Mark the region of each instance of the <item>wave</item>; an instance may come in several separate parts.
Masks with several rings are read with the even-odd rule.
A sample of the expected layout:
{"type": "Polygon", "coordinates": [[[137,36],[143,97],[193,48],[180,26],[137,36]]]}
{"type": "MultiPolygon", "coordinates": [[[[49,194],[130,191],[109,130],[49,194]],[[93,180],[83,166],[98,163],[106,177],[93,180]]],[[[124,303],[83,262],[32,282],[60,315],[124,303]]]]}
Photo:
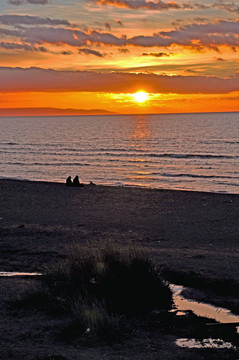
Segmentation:
{"type": "Polygon", "coordinates": [[[163,177],[173,177],[177,178],[182,177],[199,178],[212,179],[239,179],[239,177],[237,176],[229,176],[211,175],[204,175],[194,174],[190,174],[184,173],[186,174],[181,173],[177,174],[167,173],[158,174],[160,173],[153,173],[150,175],[161,175],[163,177]]]}
{"type": "MultiPolygon", "coordinates": [[[[14,162],[8,162],[4,164],[7,165],[11,165],[16,166],[14,165],[25,166],[90,166],[90,164],[86,163],[82,163],[76,162],[78,163],[68,162],[54,162],[50,163],[36,162],[32,163],[14,162]]],[[[4,165],[3,162],[2,164],[4,165]]]]}
{"type": "Polygon", "coordinates": [[[238,140],[234,140],[220,139],[213,139],[206,141],[202,141],[199,143],[208,145],[215,144],[239,144],[239,141],[238,140]]]}
{"type": "Polygon", "coordinates": [[[148,156],[153,157],[167,157],[177,159],[195,159],[193,158],[202,159],[231,159],[238,158],[239,156],[225,155],[204,154],[179,154],[171,153],[157,154],[151,153],[153,154],[147,154],[148,156]]]}
{"type": "Polygon", "coordinates": [[[11,148],[7,149],[6,147],[0,149],[0,153],[20,154],[24,155],[25,154],[31,155],[38,154],[36,155],[59,156],[63,156],[61,157],[69,156],[70,153],[79,154],[79,156],[92,158],[95,157],[124,158],[135,157],[137,160],[140,156],[145,158],[141,160],[146,160],[146,158],[155,158],[182,159],[211,159],[215,160],[234,159],[238,159],[239,157],[238,155],[230,154],[194,153],[188,153],[152,152],[148,152],[144,149],[118,148],[104,148],[106,147],[98,148],[90,148],[89,146],[80,148],[71,148],[67,147],[57,144],[22,144],[18,144],[14,142],[4,143],[4,145],[17,146],[16,148],[11,148]],[[49,151],[51,147],[53,151],[49,151]]]}
{"type": "MultiPolygon", "coordinates": [[[[141,155],[139,156],[148,157],[163,158],[184,159],[234,159],[239,158],[239,156],[235,155],[228,155],[208,154],[187,154],[167,153],[151,153],[143,152],[139,154],[141,155]]],[[[117,154],[109,152],[104,152],[106,153],[98,153],[91,156],[97,155],[116,156],[123,157],[121,156],[128,157],[136,156],[140,155],[134,152],[129,152],[121,154],[117,154]]]]}

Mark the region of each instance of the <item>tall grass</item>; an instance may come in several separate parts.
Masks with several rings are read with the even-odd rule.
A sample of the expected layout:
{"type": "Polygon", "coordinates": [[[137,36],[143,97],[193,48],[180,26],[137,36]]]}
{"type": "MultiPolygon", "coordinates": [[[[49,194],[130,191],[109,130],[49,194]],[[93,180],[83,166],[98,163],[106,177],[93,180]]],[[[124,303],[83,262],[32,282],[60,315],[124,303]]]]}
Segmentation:
{"type": "Polygon", "coordinates": [[[169,310],[172,305],[172,295],[168,286],[161,277],[160,270],[146,254],[138,250],[117,248],[107,245],[98,248],[83,250],[77,248],[72,251],[66,261],[57,264],[46,272],[44,276],[44,280],[51,292],[57,296],[71,298],[77,296],[88,302],[97,301],[104,302],[108,313],[115,314],[122,314],[127,316],[141,314],[154,309],[160,309],[169,310]]]}
{"type": "Polygon", "coordinates": [[[155,265],[146,252],[135,248],[124,248],[113,245],[104,244],[97,247],[91,246],[84,248],[76,246],[69,252],[67,259],[54,264],[47,268],[38,280],[40,282],[36,288],[30,290],[19,300],[12,303],[10,307],[27,308],[37,308],[52,316],[58,317],[63,325],[61,335],[66,339],[85,334],[88,339],[91,334],[104,336],[106,340],[114,340],[131,330],[131,323],[138,324],[137,318],[152,310],[161,310],[165,313],[172,308],[172,294],[168,285],[162,278],[160,268],[155,265]]]}
{"type": "Polygon", "coordinates": [[[112,245],[103,245],[97,248],[92,247],[84,250],[79,247],[75,247],[70,253],[67,260],[61,262],[54,265],[45,272],[42,279],[48,291],[58,304],[60,301],[62,305],[62,311],[70,315],[70,320],[68,323],[65,334],[74,332],[103,334],[108,337],[118,334],[124,330],[129,322],[129,318],[134,318],[147,312],[156,309],[166,311],[172,307],[172,294],[167,283],[165,283],[160,274],[160,268],[156,266],[147,254],[139,250],[118,248],[112,245]]]}

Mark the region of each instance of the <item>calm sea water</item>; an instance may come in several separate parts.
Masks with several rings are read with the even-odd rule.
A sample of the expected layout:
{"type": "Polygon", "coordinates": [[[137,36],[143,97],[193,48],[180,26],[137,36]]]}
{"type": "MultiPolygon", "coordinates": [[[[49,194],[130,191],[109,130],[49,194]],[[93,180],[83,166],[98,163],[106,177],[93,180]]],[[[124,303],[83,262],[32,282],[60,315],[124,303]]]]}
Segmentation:
{"type": "Polygon", "coordinates": [[[67,176],[74,176],[78,174],[81,181],[86,182],[93,181],[98,184],[144,186],[148,187],[166,189],[178,189],[215,192],[239,193],[239,113],[208,113],[202,114],[132,115],[47,117],[15,117],[8,118],[0,117],[0,178],[7,178],[64,182],[67,176]]]}

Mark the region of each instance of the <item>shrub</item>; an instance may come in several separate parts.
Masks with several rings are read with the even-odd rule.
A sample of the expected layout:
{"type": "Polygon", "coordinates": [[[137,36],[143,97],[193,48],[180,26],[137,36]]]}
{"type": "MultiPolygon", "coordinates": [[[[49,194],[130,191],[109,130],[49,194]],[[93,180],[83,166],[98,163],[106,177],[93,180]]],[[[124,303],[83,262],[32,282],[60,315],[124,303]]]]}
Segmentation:
{"type": "Polygon", "coordinates": [[[172,307],[172,295],[168,286],[161,277],[159,269],[155,265],[150,258],[139,251],[132,250],[117,249],[110,246],[106,246],[98,249],[81,251],[80,249],[74,250],[70,255],[67,261],[58,264],[48,271],[43,278],[49,289],[56,296],[70,299],[79,298],[79,308],[81,303],[94,304],[99,303],[103,304],[108,314],[115,314],[133,316],[155,309],[168,310],[172,307]]]}

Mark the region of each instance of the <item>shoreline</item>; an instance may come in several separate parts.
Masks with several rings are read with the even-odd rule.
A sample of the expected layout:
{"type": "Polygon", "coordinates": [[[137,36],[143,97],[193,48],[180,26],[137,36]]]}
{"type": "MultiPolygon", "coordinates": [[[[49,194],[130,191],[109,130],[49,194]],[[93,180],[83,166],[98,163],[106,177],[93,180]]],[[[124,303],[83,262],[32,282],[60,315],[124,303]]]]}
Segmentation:
{"type": "MultiPolygon", "coordinates": [[[[139,185],[133,184],[135,185],[125,184],[94,184],[98,187],[107,188],[118,188],[135,189],[150,190],[154,191],[177,192],[196,193],[203,194],[227,195],[232,196],[239,196],[239,192],[237,193],[222,192],[210,191],[191,190],[187,189],[174,189],[162,188],[158,187],[158,188],[139,185]]],[[[43,184],[59,185],[65,186],[65,182],[60,181],[62,180],[57,181],[39,180],[32,180],[24,179],[12,178],[0,177],[0,186],[2,181],[12,181],[24,183],[43,184]]],[[[90,183],[82,182],[85,188],[86,187],[90,186],[90,183]]]]}

